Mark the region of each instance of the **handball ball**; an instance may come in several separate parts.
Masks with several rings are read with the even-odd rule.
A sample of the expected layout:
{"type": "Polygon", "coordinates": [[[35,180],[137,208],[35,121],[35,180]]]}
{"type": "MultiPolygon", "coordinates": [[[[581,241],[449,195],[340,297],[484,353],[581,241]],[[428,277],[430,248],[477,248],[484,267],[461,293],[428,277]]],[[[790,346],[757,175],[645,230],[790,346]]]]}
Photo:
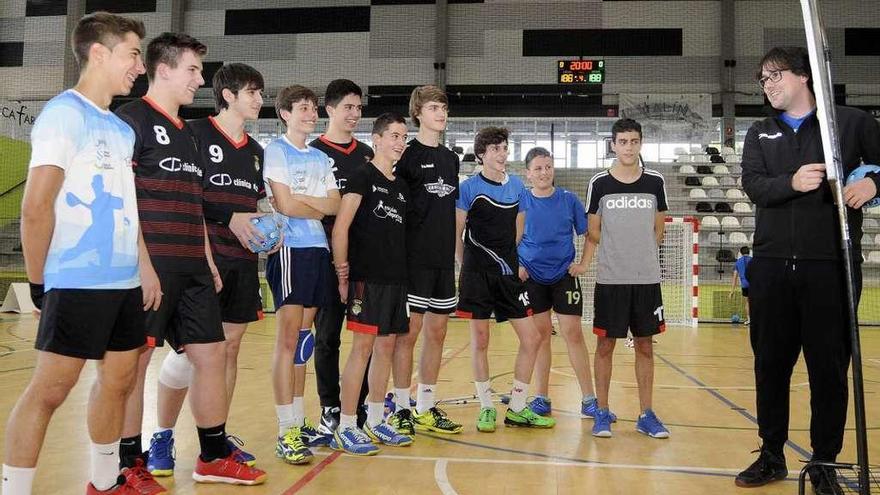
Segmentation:
{"type": "Polygon", "coordinates": [[[250,220],[263,236],[263,240],[258,243],[249,241],[251,248],[257,253],[269,251],[275,247],[281,238],[281,232],[278,225],[275,220],[272,214],[254,218],[250,220]]]}
{"type": "Polygon", "coordinates": [[[733,314],[731,317],[731,323],[736,324],[740,323],[741,319],[739,314],[733,314]]]}
{"type": "MultiPolygon", "coordinates": [[[[847,178],[846,183],[849,184],[864,178],[867,173],[880,172],[880,166],[867,164],[858,167],[851,172],[847,178]]],[[[866,202],[862,207],[865,208],[880,206],[880,198],[876,197],[870,201],[866,202]]]]}

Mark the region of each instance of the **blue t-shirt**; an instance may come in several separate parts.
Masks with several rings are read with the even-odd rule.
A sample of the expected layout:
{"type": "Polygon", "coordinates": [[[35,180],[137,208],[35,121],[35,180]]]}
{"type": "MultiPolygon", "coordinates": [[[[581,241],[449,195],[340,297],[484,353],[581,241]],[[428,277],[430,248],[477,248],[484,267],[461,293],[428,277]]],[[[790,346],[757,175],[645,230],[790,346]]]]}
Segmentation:
{"type": "Polygon", "coordinates": [[[67,90],[49,101],[35,122],[31,137],[32,152],[29,167],[56,166],[64,170],[64,180],[54,205],[55,224],[44,268],[44,289],[130,289],[140,285],[138,266],[138,243],[139,221],[132,158],[136,135],[131,127],[110,111],[100,108],[75,90],[67,90]]]}
{"type": "Polygon", "coordinates": [[[780,117],[788,126],[792,128],[795,133],[799,130],[799,128],[805,120],[815,113],[812,111],[807,114],[801,117],[794,117],[786,113],[781,113],[780,117]]]}
{"type": "Polygon", "coordinates": [[[529,272],[529,277],[542,284],[550,285],[561,279],[567,272],[575,257],[574,234],[583,235],[587,229],[587,221],[585,207],[576,195],[558,186],[550,197],[537,197],[530,193],[525,200],[528,204],[524,234],[518,247],[519,262],[529,272]]]}
{"type": "MultiPolygon", "coordinates": [[[[329,190],[338,189],[329,158],[324,152],[310,146],[300,150],[283,136],[272,141],[264,150],[264,174],[267,195],[271,196],[271,182],[288,185],[292,194],[302,194],[325,199],[329,190]]],[[[327,236],[320,220],[290,217],[277,213],[277,217],[283,226],[284,246],[295,248],[321,247],[329,249],[327,236]]]]}
{"type": "Polygon", "coordinates": [[[741,287],[746,289],[749,288],[749,283],[747,279],[745,274],[747,266],[752,261],[752,256],[748,255],[742,255],[735,263],[735,269],[739,277],[740,281],[741,287]]]}
{"type": "Polygon", "coordinates": [[[495,182],[481,173],[469,178],[460,184],[459,196],[456,202],[456,208],[467,213],[466,226],[464,234],[464,257],[461,271],[495,273],[508,276],[517,274],[518,269],[518,259],[516,243],[516,218],[519,212],[525,211],[528,206],[524,201],[530,194],[520,179],[515,176],[506,175],[502,182],[495,182]]]}

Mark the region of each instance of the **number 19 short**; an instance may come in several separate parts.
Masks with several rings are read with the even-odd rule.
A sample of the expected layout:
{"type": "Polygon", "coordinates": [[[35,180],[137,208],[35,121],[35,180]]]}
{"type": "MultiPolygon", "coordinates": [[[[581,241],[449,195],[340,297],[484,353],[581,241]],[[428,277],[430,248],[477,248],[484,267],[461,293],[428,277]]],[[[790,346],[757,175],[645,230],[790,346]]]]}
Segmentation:
{"type": "Polygon", "coordinates": [[[558,314],[582,316],[583,310],[582,290],[579,279],[566,273],[561,279],[552,284],[543,284],[530,278],[526,280],[525,284],[528,291],[530,304],[535,314],[543,313],[552,309],[558,314]]]}

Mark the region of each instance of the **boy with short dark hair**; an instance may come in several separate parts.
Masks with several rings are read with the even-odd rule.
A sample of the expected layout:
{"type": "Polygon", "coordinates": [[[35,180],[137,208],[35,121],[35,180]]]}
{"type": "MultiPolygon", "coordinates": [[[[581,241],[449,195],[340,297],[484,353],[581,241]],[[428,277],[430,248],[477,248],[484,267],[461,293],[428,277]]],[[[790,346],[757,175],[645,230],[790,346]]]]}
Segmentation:
{"type": "Polygon", "coordinates": [[[669,432],[652,410],[653,364],[653,336],[666,330],[660,284],[659,248],[665,229],[666,196],[664,179],[660,173],[641,166],[639,157],[642,135],[641,124],[631,119],[619,119],[612,127],[612,148],[618,156],[611,168],[596,175],[590,181],[587,194],[588,232],[591,241],[598,245],[597,276],[594,300],[593,332],[597,335],[597,348],[595,356],[595,376],[599,408],[594,417],[593,436],[611,437],[611,424],[616,419],[609,409],[608,400],[614,347],[617,339],[626,338],[628,330],[634,336],[635,366],[641,412],[636,425],[636,430],[653,438],[668,438],[669,432]]]}
{"type": "Polygon", "coordinates": [[[463,182],[456,206],[456,258],[461,264],[457,316],[470,319],[472,361],[475,384],[481,407],[477,422],[478,432],[495,432],[497,414],[491,398],[488,358],[489,320],[493,315],[498,322],[509,320],[520,341],[513,373],[513,384],[509,406],[504,421],[505,425],[544,428],[553,428],[556,420],[537,415],[526,405],[527,391],[542,338],[531,317],[532,311],[525,285],[519,277],[517,247],[524,230],[527,191],[519,178],[506,174],[509,130],[497,127],[485,127],[475,136],[474,153],[484,168],[481,172],[463,182]]]}

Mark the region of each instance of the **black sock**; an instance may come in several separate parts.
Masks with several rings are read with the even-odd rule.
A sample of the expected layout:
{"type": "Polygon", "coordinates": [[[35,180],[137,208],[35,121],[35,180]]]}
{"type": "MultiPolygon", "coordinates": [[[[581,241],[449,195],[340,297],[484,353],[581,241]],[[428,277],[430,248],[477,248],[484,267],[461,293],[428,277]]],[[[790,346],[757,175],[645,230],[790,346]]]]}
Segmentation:
{"type": "Polygon", "coordinates": [[[201,451],[200,457],[205,462],[210,462],[216,459],[228,457],[230,453],[227,441],[225,429],[225,422],[217,426],[206,428],[197,427],[201,451]]]}
{"type": "Polygon", "coordinates": [[[121,438],[119,445],[120,468],[131,468],[135,466],[135,460],[143,454],[141,433],[135,436],[121,438]]]}

